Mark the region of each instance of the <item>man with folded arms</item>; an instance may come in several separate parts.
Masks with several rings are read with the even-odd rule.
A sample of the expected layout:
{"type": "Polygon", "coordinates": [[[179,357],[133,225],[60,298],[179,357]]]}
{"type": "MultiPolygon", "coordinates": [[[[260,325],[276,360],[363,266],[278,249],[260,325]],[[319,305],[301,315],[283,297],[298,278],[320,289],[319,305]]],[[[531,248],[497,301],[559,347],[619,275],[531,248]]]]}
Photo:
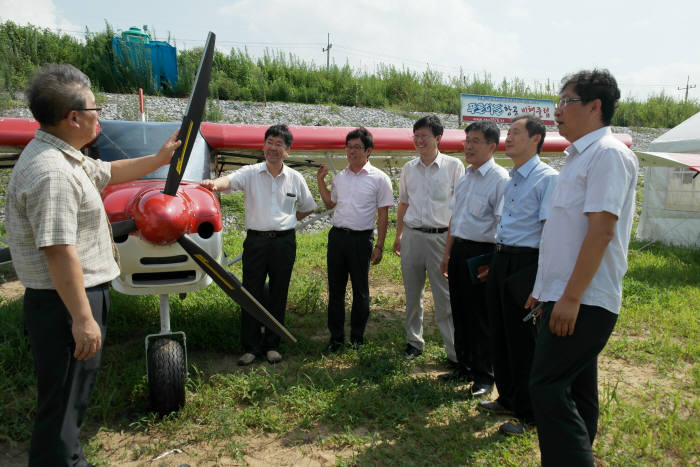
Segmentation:
{"type": "MultiPolygon", "coordinates": [[[[296,255],[296,242],[295,229],[297,222],[307,216],[317,207],[302,175],[282,163],[288,156],[293,137],[286,125],[274,125],[265,130],[263,149],[265,162],[246,166],[228,175],[212,180],[203,180],[201,185],[212,191],[223,191],[242,190],[245,194],[245,221],[247,234],[243,247],[243,285],[257,300],[265,305],[273,316],[283,325],[284,321],[289,284],[296,255]],[[266,277],[269,277],[269,301],[263,300],[266,277]]],[[[280,337],[266,328],[262,334],[260,323],[243,309],[241,316],[241,336],[244,353],[237,362],[242,366],[250,365],[256,358],[264,353],[268,362],[275,364],[283,359],[279,351],[280,337]]]]}
{"type": "Polygon", "coordinates": [[[596,434],[598,416],[597,359],[613,330],[621,307],[622,279],[627,267],[626,260],[633,219],[638,162],[633,152],[611,134],[610,125],[620,93],[615,78],[606,70],[580,71],[564,78],[555,115],[560,134],[573,144],[566,150],[566,160],[556,183],[549,214],[542,235],[536,280],[528,307],[533,307],[537,301],[545,302],[530,377],[530,392],[538,433],[542,464],[546,466],[593,466],[592,445],[596,434]]]}
{"type": "Polygon", "coordinates": [[[317,172],[318,187],[322,200],[328,209],[335,209],[332,220],[333,226],[328,233],[327,264],[329,290],[328,311],[328,324],[330,339],[327,350],[335,353],[344,345],[345,297],[348,275],[351,279],[353,295],[351,313],[350,342],[353,346],[363,345],[365,327],[369,317],[370,308],[369,285],[369,266],[378,264],[382,258],[388,219],[388,210],[394,201],[390,178],[383,172],[372,166],[368,159],[374,146],[372,134],[364,127],[350,131],[346,137],[346,151],[348,166],[334,177],[331,191],[327,188],[325,178],[329,170],[324,164],[317,172]],[[373,232],[376,220],[378,240],[374,243],[373,232]]]}
{"type": "Polygon", "coordinates": [[[504,203],[496,237],[496,251],[488,273],[487,293],[495,383],[498,390],[498,399],[494,401],[481,401],[478,408],[497,413],[513,414],[518,418],[500,425],[499,432],[508,435],[522,434],[534,428],[534,417],[530,400],[528,382],[535,345],[535,327],[531,321],[522,322],[528,311],[524,307],[535,280],[539,245],[543,225],[547,217],[551,195],[558,173],[538,158],[546,135],[546,128],[540,119],[531,115],[523,115],[514,119],[509,129],[505,142],[505,152],[514,164],[504,191],[504,203]]]}
{"type": "Polygon", "coordinates": [[[494,252],[496,231],[504,186],[508,179],[507,170],[497,164],[492,157],[500,140],[500,130],[493,121],[477,121],[466,127],[465,160],[470,165],[455,187],[454,195],[450,205],[453,213],[450,222],[446,248],[441,264],[442,274],[448,278],[454,328],[457,368],[451,373],[440,375],[440,380],[474,381],[470,394],[476,398],[484,397],[491,393],[493,382],[488,314],[485,297],[485,282],[473,281],[466,260],[494,252]]]}
{"type": "Polygon", "coordinates": [[[427,272],[433,295],[435,320],[443,339],[448,360],[456,365],[456,356],[454,348],[454,333],[450,309],[449,286],[440,271],[440,263],[445,251],[448,226],[451,214],[449,206],[457,181],[464,172],[464,166],[459,159],[440,153],[438,147],[443,134],[443,126],[438,117],[431,115],[419,119],[413,126],[414,144],[419,157],[405,164],[402,168],[399,189],[399,203],[397,209],[397,228],[393,251],[401,257],[401,267],[406,297],[406,320],[405,325],[407,340],[404,358],[410,360],[422,354],[424,348],[423,329],[423,297],[427,272]]]}

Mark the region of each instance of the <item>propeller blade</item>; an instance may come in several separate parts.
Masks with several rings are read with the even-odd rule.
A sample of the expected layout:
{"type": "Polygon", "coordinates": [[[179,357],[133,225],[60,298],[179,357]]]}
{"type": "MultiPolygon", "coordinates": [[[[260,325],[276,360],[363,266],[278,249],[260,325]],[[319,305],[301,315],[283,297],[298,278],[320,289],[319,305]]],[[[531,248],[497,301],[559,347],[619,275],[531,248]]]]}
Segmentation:
{"type": "Polygon", "coordinates": [[[291,343],[296,343],[297,341],[291,333],[281,324],[244,288],[238,278],[222,266],[192,240],[183,235],[177,241],[183,248],[201,268],[204,272],[212,278],[226,294],[243,308],[247,312],[261,323],[268,329],[291,343]]]}
{"type": "Polygon", "coordinates": [[[168,174],[163,192],[168,195],[175,196],[185,171],[189,157],[199,130],[206,103],[206,99],[209,94],[209,84],[214,53],[215,33],[209,32],[203,55],[199,66],[186,112],[179,131],[178,138],[183,143],[175,152],[171,160],[168,174]]]}
{"type": "Polygon", "coordinates": [[[123,221],[119,221],[111,223],[112,230],[112,234],[113,238],[124,236],[128,234],[137,230],[136,221],[133,219],[123,221]]]}

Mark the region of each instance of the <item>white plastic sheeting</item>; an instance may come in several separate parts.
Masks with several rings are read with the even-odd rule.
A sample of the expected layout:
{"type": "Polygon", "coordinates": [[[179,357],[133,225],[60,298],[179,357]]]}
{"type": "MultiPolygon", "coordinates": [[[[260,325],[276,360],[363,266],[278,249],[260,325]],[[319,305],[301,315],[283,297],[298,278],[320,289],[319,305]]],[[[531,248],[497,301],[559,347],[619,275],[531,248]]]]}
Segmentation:
{"type": "MultiPolygon", "coordinates": [[[[646,167],[643,205],[636,236],[641,240],[656,241],[671,245],[690,247],[700,247],[700,175],[696,176],[698,172],[686,167],[646,167]]],[[[700,112],[662,135],[649,145],[649,151],[676,153],[691,153],[700,154],[700,112]]]]}

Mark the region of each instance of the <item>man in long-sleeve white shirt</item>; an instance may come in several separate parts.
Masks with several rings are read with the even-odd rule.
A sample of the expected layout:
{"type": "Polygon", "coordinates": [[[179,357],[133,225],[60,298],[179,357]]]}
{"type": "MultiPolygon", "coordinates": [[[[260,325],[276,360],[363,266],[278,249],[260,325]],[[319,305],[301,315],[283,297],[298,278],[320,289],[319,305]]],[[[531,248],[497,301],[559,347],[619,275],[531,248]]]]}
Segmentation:
{"type": "Polygon", "coordinates": [[[420,118],[413,126],[414,144],[420,157],[405,164],[401,173],[399,190],[400,198],[397,210],[397,228],[394,250],[396,254],[401,256],[401,266],[406,298],[406,332],[407,344],[404,356],[410,360],[421,354],[424,348],[423,331],[423,296],[427,271],[433,295],[435,320],[444,342],[447,358],[456,365],[456,356],[454,346],[454,336],[447,279],[440,273],[440,264],[444,254],[451,211],[449,205],[457,181],[464,173],[464,166],[460,160],[440,153],[438,147],[444,130],[439,118],[433,115],[420,118]]]}
{"type": "MultiPolygon", "coordinates": [[[[266,130],[263,148],[265,162],[246,166],[228,175],[212,180],[203,180],[201,185],[213,191],[225,191],[242,190],[245,194],[245,221],[247,234],[243,247],[243,285],[257,300],[266,305],[271,314],[283,325],[289,285],[296,254],[296,242],[295,229],[297,222],[309,214],[317,207],[302,175],[283,164],[292,143],[292,134],[285,125],[273,125],[266,130]],[[269,276],[269,301],[264,301],[264,285],[269,276]]],[[[280,337],[268,330],[262,335],[260,323],[243,310],[241,320],[243,354],[237,363],[242,366],[251,364],[256,358],[264,353],[269,363],[278,363],[282,357],[279,351],[280,337]]]]}

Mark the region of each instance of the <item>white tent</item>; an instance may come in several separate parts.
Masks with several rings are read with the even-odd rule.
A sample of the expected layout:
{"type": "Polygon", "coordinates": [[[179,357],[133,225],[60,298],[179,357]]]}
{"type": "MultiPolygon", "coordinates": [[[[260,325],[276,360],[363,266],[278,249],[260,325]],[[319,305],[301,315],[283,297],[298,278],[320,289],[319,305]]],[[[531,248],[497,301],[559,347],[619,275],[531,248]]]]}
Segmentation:
{"type": "Polygon", "coordinates": [[[637,231],[637,237],[642,240],[657,241],[672,245],[691,247],[700,247],[700,176],[696,176],[700,173],[700,112],[654,140],[649,146],[649,151],[636,153],[641,162],[647,165],[645,176],[645,186],[642,210],[637,231]]]}

